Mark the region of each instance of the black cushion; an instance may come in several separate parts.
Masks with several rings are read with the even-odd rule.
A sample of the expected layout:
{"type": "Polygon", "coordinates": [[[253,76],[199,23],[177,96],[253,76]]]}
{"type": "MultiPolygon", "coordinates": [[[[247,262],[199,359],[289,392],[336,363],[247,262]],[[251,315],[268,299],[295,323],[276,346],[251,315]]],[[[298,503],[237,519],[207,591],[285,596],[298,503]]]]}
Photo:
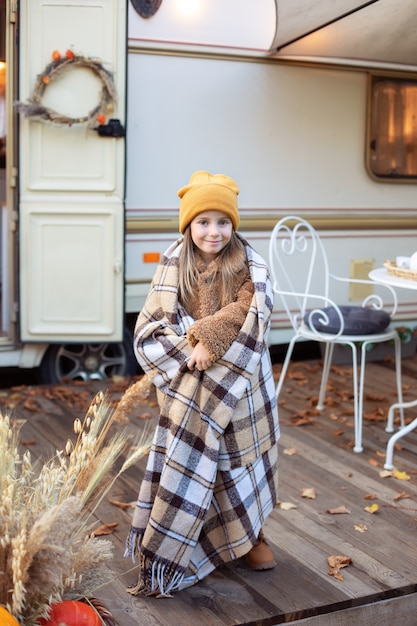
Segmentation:
{"type": "MultiPolygon", "coordinates": [[[[390,315],[383,310],[378,310],[367,307],[345,305],[341,305],[339,308],[344,320],[344,329],[343,334],[348,335],[357,335],[376,334],[385,330],[389,325],[391,321],[390,315]]],[[[334,335],[340,331],[340,320],[334,307],[326,307],[319,310],[326,314],[329,320],[327,325],[319,312],[314,314],[311,322],[309,318],[310,313],[306,313],[304,320],[307,325],[311,328],[312,324],[316,330],[334,335]]]]}

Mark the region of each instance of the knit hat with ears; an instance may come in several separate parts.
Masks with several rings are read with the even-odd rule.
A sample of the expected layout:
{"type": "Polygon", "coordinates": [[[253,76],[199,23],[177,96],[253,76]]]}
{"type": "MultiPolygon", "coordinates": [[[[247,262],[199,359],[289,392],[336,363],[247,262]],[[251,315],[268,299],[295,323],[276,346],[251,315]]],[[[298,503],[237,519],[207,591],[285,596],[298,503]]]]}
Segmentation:
{"type": "Polygon", "coordinates": [[[214,175],[206,171],[201,170],[193,173],[189,180],[189,184],[183,187],[178,191],[178,195],[181,199],[179,213],[179,230],[182,235],[189,223],[199,214],[208,210],[218,210],[224,212],[231,219],[234,230],[236,231],[239,225],[240,220],[238,210],[237,196],[239,193],[239,187],[233,179],[225,175],[219,174],[214,175]]]}

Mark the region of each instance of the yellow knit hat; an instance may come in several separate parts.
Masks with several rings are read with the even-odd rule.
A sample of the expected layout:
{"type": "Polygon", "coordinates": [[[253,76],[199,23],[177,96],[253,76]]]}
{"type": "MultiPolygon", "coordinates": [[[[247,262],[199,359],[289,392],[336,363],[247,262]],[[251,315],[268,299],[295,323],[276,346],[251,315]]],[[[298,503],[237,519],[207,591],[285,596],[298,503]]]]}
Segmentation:
{"type": "Polygon", "coordinates": [[[234,230],[237,230],[240,220],[238,212],[237,196],[239,193],[239,187],[233,179],[225,175],[219,174],[214,175],[206,171],[201,170],[193,173],[189,180],[189,184],[183,187],[178,191],[178,195],[181,199],[180,203],[179,218],[179,231],[183,234],[189,223],[199,214],[207,210],[218,210],[226,213],[231,220],[234,230]]]}

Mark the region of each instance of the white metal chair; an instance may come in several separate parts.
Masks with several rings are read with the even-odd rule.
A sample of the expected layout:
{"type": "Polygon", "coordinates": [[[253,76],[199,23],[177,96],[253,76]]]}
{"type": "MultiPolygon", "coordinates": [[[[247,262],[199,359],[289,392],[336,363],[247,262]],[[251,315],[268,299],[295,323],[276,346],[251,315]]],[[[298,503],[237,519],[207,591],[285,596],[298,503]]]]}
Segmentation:
{"type": "MultiPolygon", "coordinates": [[[[397,331],[389,325],[397,307],[397,298],[393,287],[368,280],[345,278],[330,273],[326,253],[319,235],[310,223],[297,216],[289,216],[280,220],[273,229],[270,240],[269,259],[274,293],[280,296],[285,311],[295,332],[289,343],[276,391],[277,398],[281,391],[296,342],[302,339],[325,343],[323,369],[317,407],[318,411],[323,409],[334,346],[339,343],[350,346],[352,353],[355,443],[354,452],[362,452],[363,393],[364,389],[366,354],[371,344],[393,341],[395,346],[396,383],[399,404],[402,404],[401,371],[401,344],[397,331]],[[347,289],[351,283],[371,285],[376,292],[369,295],[358,305],[339,305],[334,299],[334,288],[348,300],[347,289]],[[387,311],[381,294],[385,293],[392,300],[387,311]],[[360,368],[358,356],[360,350],[360,368]]],[[[401,425],[403,425],[403,413],[400,406],[401,425]]]]}

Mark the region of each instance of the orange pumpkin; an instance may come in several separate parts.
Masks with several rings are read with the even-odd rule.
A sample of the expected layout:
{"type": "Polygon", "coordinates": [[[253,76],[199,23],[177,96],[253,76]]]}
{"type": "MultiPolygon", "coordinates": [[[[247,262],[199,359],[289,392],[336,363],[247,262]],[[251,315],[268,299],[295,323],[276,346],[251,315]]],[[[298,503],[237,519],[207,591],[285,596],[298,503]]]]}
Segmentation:
{"type": "Polygon", "coordinates": [[[67,59],[71,59],[75,57],[75,54],[71,49],[67,49],[65,55],[67,59]]]}
{"type": "Polygon", "coordinates": [[[6,608],[0,606],[0,625],[3,626],[19,626],[19,624],[15,618],[8,612],[6,608]]]}
{"type": "Polygon", "coordinates": [[[58,50],[54,50],[52,53],[52,59],[55,60],[59,60],[61,58],[61,54],[58,50]]]}
{"type": "Polygon", "coordinates": [[[77,601],[63,601],[51,605],[51,610],[49,614],[49,618],[40,620],[39,623],[42,626],[102,626],[102,622],[96,610],[86,603],[77,601]]]}

